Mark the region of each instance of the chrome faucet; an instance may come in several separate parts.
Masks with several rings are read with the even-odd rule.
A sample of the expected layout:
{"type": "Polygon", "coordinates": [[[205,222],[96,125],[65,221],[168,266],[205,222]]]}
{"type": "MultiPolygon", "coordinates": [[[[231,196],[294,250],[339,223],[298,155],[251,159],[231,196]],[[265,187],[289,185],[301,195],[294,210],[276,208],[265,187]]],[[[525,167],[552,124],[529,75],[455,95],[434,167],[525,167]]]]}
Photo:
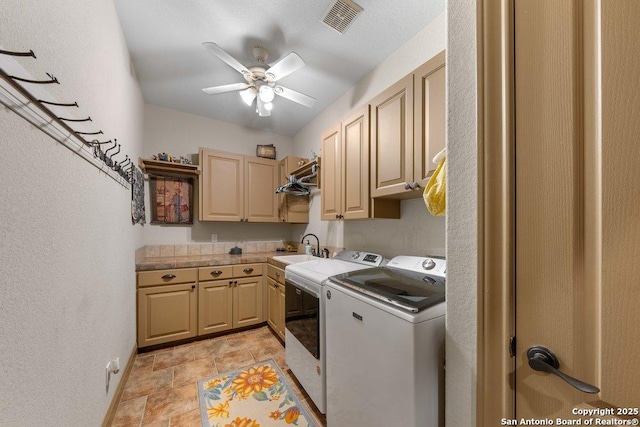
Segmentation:
{"type": "Polygon", "coordinates": [[[314,234],[309,233],[309,234],[304,235],[301,241],[301,243],[304,243],[304,239],[309,236],[312,236],[316,238],[317,244],[317,250],[313,250],[313,256],[320,256],[320,247],[319,238],[314,234]]]}

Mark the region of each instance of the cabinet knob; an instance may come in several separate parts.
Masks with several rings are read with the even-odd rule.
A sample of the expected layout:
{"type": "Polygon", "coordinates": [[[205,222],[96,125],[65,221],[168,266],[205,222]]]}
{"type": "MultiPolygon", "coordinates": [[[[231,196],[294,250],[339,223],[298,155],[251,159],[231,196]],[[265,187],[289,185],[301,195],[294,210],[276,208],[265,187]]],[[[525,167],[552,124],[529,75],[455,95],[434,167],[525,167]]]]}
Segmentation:
{"type": "Polygon", "coordinates": [[[404,185],[404,189],[407,190],[411,190],[412,188],[410,184],[409,183],[405,183],[404,185]]]}
{"type": "Polygon", "coordinates": [[[255,270],[252,268],[246,268],[242,271],[246,274],[250,274],[255,270]]]}
{"type": "Polygon", "coordinates": [[[278,272],[276,272],[275,275],[276,277],[280,277],[280,273],[278,272]]]}
{"type": "Polygon", "coordinates": [[[229,283],[229,285],[232,285],[233,284],[233,280],[230,280],[229,283]]]}
{"type": "Polygon", "coordinates": [[[196,286],[195,284],[191,286],[192,291],[193,290],[197,287],[196,286]]]}
{"type": "Polygon", "coordinates": [[[173,274],[166,274],[161,277],[161,278],[167,280],[173,279],[177,277],[173,274]]]}
{"type": "Polygon", "coordinates": [[[235,284],[237,287],[237,282],[238,284],[237,280],[234,280],[233,284],[234,282],[234,286],[235,284]]]}
{"type": "Polygon", "coordinates": [[[215,270],[210,273],[213,276],[218,276],[223,273],[219,270],[215,270]]]}
{"type": "Polygon", "coordinates": [[[418,190],[422,188],[420,184],[417,182],[413,182],[410,186],[411,189],[414,190],[418,190]]]}

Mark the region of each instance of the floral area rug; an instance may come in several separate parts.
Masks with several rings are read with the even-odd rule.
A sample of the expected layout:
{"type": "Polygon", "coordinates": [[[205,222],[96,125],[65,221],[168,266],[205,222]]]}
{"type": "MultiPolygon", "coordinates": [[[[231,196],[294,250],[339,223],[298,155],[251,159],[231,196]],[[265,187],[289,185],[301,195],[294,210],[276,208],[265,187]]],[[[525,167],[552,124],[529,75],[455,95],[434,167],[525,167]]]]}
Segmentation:
{"type": "Polygon", "coordinates": [[[198,390],[203,427],[261,427],[293,425],[303,427],[317,427],[286,381],[282,372],[273,360],[267,360],[235,371],[229,372],[198,381],[198,390]]]}

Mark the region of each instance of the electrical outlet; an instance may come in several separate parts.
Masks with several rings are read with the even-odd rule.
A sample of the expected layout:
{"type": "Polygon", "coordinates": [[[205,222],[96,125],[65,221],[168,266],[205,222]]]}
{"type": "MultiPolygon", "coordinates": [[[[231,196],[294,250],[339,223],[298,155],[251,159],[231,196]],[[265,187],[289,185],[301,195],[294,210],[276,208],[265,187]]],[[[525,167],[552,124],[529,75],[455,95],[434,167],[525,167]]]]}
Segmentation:
{"type": "Polygon", "coordinates": [[[114,375],[115,374],[119,373],[120,368],[119,357],[115,357],[110,363],[111,371],[114,375]]]}
{"type": "Polygon", "coordinates": [[[217,243],[218,241],[218,235],[216,234],[211,234],[211,242],[213,243],[217,243]]]}

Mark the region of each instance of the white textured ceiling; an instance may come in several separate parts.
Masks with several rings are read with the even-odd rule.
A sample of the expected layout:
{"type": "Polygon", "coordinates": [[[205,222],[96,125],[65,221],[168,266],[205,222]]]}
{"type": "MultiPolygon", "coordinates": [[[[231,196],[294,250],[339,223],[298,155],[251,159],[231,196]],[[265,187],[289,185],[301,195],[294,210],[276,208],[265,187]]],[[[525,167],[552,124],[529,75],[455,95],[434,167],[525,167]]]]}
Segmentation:
{"type": "Polygon", "coordinates": [[[445,9],[444,0],[355,0],[364,10],[345,33],[341,34],[325,26],[320,20],[332,0],[189,0],[114,0],[141,87],[146,102],[190,113],[213,118],[253,128],[291,136],[338,98],[445,9]],[[254,109],[243,104],[237,92],[209,95],[202,93],[201,88],[245,81],[241,75],[200,46],[205,40],[215,43],[248,67],[256,63],[250,48],[257,44],[269,49],[268,63],[273,63],[291,51],[297,52],[306,62],[305,67],[279,81],[284,86],[318,99],[313,108],[304,107],[277,96],[271,117],[259,117],[254,109]]]}

